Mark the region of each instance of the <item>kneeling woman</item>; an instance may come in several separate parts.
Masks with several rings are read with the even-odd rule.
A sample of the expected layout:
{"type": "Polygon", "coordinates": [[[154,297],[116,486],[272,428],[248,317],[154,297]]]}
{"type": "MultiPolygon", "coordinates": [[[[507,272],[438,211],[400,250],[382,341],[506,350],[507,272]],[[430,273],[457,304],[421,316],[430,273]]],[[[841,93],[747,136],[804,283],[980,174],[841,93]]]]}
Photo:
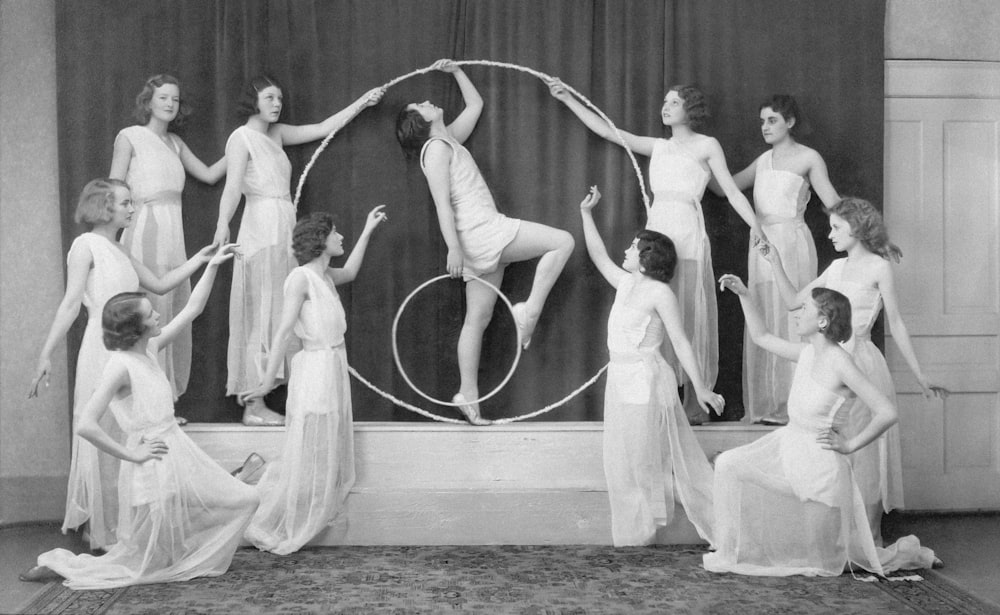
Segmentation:
{"type": "Polygon", "coordinates": [[[613,545],[618,546],[646,545],[654,541],[657,527],[669,524],[674,511],[675,490],[688,516],[702,538],[712,544],[712,469],[689,424],[678,396],[676,376],[660,352],[665,334],[692,383],[700,407],[707,413],[710,407],[720,414],[725,400],[705,386],[692,345],[685,334],[676,296],[669,285],[678,259],[672,240],[651,229],[641,231],[626,251],[623,266],[617,266],[608,255],[591,213],[601,196],[595,186],[580,205],[588,254],[601,274],[617,291],[608,321],[608,346],[610,354],[605,398],[603,456],[611,509],[613,545]]]}
{"type": "Polygon", "coordinates": [[[286,277],[281,321],[275,333],[262,384],[242,396],[245,401],[263,397],[276,386],[276,375],[285,355],[293,331],[304,347],[292,360],[288,389],[286,434],[281,461],[269,464],[258,485],[261,504],[246,532],[247,539],[260,549],[282,555],[296,551],[338,519],[355,479],[351,392],[344,338],[347,328],[346,317],[336,286],[354,281],[361,266],[372,231],[387,218],[381,204],[371,211],[354,249],[342,268],[331,268],[330,259],[344,254],[343,236],[335,229],[331,213],[318,212],[298,222],[293,231],[293,250],[300,265],[286,277]]]}
{"type": "Polygon", "coordinates": [[[855,566],[881,575],[898,569],[928,568],[938,562],[931,550],[923,547],[915,537],[908,535],[886,549],[875,545],[858,485],[852,474],[847,455],[870,444],[898,420],[895,407],[856,366],[847,352],[838,345],[851,337],[851,306],[846,296],[827,288],[815,288],[796,314],[796,333],[808,343],[789,342],[766,331],[746,286],[735,276],[726,274],[720,280],[720,286],[739,295],[752,342],[781,357],[797,362],[788,400],[789,424],[750,444],[723,453],[716,459],[714,492],[716,552],[704,555],[704,567],[710,571],[765,576],[836,576],[855,566]],[[858,433],[847,440],[842,434],[847,424],[848,399],[854,393],[873,411],[870,422],[858,433]]]}
{"type": "Polygon", "coordinates": [[[123,462],[119,476],[118,542],[103,555],[75,554],[60,548],[39,555],[36,566],[21,576],[22,580],[44,580],[58,575],[65,578],[65,585],[78,590],[189,580],[201,576],[217,576],[226,572],[243,533],[259,502],[254,488],[235,479],[192,442],[174,421],[172,387],[157,359],[158,350],[172,342],[203,310],[220,264],[233,257],[234,245],[222,246],[209,263],[185,307],[161,330],[159,316],[143,293],[123,292],[106,301],[102,316],[104,343],[112,352],[99,385],[77,421],[76,434],[123,462]],[[119,444],[100,427],[99,421],[110,405],[127,438],[125,445],[119,444]],[[131,395],[133,404],[110,403],[131,395]]]}

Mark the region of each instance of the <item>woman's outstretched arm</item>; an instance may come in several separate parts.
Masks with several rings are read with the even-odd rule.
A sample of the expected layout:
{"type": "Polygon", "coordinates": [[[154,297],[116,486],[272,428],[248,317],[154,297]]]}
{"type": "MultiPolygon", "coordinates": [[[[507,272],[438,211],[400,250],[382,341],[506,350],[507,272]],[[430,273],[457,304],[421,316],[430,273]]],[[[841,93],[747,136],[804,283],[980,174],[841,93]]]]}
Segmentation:
{"type": "Polygon", "coordinates": [[[223,263],[233,258],[236,253],[237,244],[228,244],[215,250],[198,282],[193,289],[188,301],[178,314],[168,323],[161,328],[161,333],[155,338],[158,347],[162,348],[171,343],[178,333],[190,324],[204,309],[213,286],[219,266],[223,263]]]}
{"type": "Polygon", "coordinates": [[[378,103],[386,91],[380,87],[368,91],[345,108],[319,123],[303,125],[278,124],[282,146],[295,145],[322,139],[335,130],[339,131],[351,121],[365,109],[378,103]]]}
{"type": "Polygon", "coordinates": [[[729,290],[739,297],[742,309],[745,317],[746,329],[754,343],[767,351],[786,359],[796,361],[803,346],[801,343],[792,342],[779,337],[768,331],[753,301],[749,291],[742,281],[736,276],[732,274],[725,274],[719,278],[720,290],[729,290]]]}
{"type": "Polygon", "coordinates": [[[345,284],[353,281],[356,277],[363,262],[370,238],[376,227],[387,219],[384,209],[386,205],[377,205],[367,216],[365,225],[343,268],[330,268],[330,274],[335,285],[345,284]]]}
{"type": "Polygon", "coordinates": [[[472,82],[460,67],[451,60],[440,60],[433,66],[438,70],[452,74],[456,81],[463,97],[464,109],[448,127],[449,133],[460,143],[464,143],[469,137],[475,128],[484,106],[483,100],[472,82]]]}
{"type": "Polygon", "coordinates": [[[601,194],[596,186],[592,186],[589,193],[580,204],[580,208],[586,246],[590,258],[600,273],[616,289],[623,278],[629,275],[626,271],[616,265],[610,258],[593,218],[592,211],[601,198],[601,194]]]}
{"type": "MultiPolygon", "coordinates": [[[[556,79],[548,83],[552,96],[564,103],[584,124],[590,130],[599,136],[613,143],[621,145],[618,134],[609,126],[607,122],[580,102],[565,86],[560,80],[556,79]]],[[[628,148],[634,153],[646,156],[651,156],[656,139],[652,137],[639,136],[623,130],[618,129],[628,148]]]]}

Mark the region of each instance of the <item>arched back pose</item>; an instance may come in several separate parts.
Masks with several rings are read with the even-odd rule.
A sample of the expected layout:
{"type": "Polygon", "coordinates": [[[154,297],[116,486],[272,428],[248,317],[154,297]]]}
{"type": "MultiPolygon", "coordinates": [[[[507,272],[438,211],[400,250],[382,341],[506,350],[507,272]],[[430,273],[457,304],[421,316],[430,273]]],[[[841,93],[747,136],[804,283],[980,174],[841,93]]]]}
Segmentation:
{"type": "MultiPolygon", "coordinates": [[[[497,211],[492,195],[473,158],[463,146],[478,122],[483,106],[482,98],[461,68],[449,60],[441,60],[434,67],[454,75],[466,106],[451,124],[445,124],[442,110],[428,101],[409,104],[398,114],[396,134],[403,149],[411,158],[418,155],[434,202],[442,235],[448,248],[447,271],[452,276],[478,276],[499,288],[506,264],[540,257],[528,299],[513,306],[522,347],[527,348],[547,297],[573,250],[574,242],[570,233],[537,223],[509,218],[497,211]]],[[[458,361],[461,379],[460,390],[454,397],[455,404],[480,398],[477,378],[483,334],[491,319],[496,296],[492,290],[480,283],[466,283],[467,310],[458,343],[458,361]]],[[[489,424],[480,416],[478,404],[465,404],[459,407],[471,424],[489,424]]]]}
{"type": "Polygon", "coordinates": [[[103,555],[75,554],[62,548],[40,554],[36,567],[23,574],[22,580],[40,581],[59,575],[73,589],[103,589],[141,584],[183,581],[202,576],[219,576],[228,568],[244,530],[259,502],[254,489],[229,475],[185,434],[174,421],[172,389],[156,358],[160,346],[168,344],[203,311],[220,264],[232,257],[234,246],[228,244],[218,249],[192,292],[191,299],[169,324],[160,327],[158,314],[143,293],[129,292],[113,296],[104,307],[102,319],[104,343],[112,354],[95,392],[85,405],[75,432],[103,451],[123,461],[118,481],[122,505],[119,511],[119,541],[103,555]],[[100,419],[110,406],[127,437],[123,445],[101,428],[100,419]],[[132,404],[111,403],[131,396],[132,404]]]}
{"type": "MultiPolygon", "coordinates": [[[[116,240],[117,233],[129,225],[134,213],[129,186],[120,180],[94,179],[82,189],[74,220],[91,226],[91,230],[76,237],[68,253],[66,290],[42,348],[28,397],[36,397],[40,384],[47,383],[52,369],[51,356],[57,344],[64,338],[83,305],[87,308],[88,318],[78,355],[73,400],[73,421],[75,425],[85,404],[96,387],[109,355],[101,340],[101,312],[106,301],[119,292],[136,291],[141,286],[155,293],[166,293],[187,279],[209,258],[214,246],[206,247],[178,267],[159,277],[137,259],[129,255],[116,240]]],[[[118,501],[116,488],[119,464],[116,458],[101,453],[87,441],[73,436],[72,449],[63,532],[87,524],[91,548],[104,548],[115,543],[118,501]]],[[[101,426],[114,437],[121,434],[112,416],[105,414],[101,426]]]]}
{"type": "Polygon", "coordinates": [[[617,292],[608,322],[608,346],[610,354],[604,409],[603,459],[612,513],[612,533],[614,546],[646,545],[654,540],[657,527],[669,524],[673,515],[675,490],[698,534],[711,544],[713,540],[712,519],[712,469],[682,411],[673,370],[666,363],[660,350],[666,336],[692,381],[699,405],[707,413],[710,407],[720,414],[725,401],[702,382],[696,357],[684,332],[676,297],[668,284],[678,261],[671,239],[655,231],[641,230],[626,251],[622,267],[615,265],[608,255],[591,213],[601,196],[596,186],[580,204],[587,250],[596,267],[617,292]]]}
{"type": "MultiPolygon", "coordinates": [[[[752,186],[757,219],[771,246],[779,252],[789,275],[796,287],[803,287],[817,275],[817,256],[813,237],[804,220],[804,214],[810,198],[810,186],[827,208],[833,206],[840,198],[829,179],[825,162],[817,151],[798,142],[795,137],[801,116],[796,100],[790,94],[775,94],[764,100],[759,107],[760,124],[763,140],[772,147],[733,177],[741,192],[752,186]]],[[[746,333],[744,342],[743,395],[747,421],[769,424],[787,424],[787,398],[795,365],[753,344],[746,333]]],[[[792,339],[792,318],[785,307],[766,260],[751,241],[748,254],[748,286],[761,312],[768,330],[785,339],[792,339]]],[[[714,182],[709,187],[720,193],[714,182]]]]}
{"type": "MultiPolygon", "coordinates": [[[[650,157],[649,183],[655,200],[648,212],[646,228],[667,235],[674,242],[679,261],[671,286],[677,296],[685,333],[692,343],[702,380],[708,388],[714,387],[718,372],[718,320],[710,246],[700,202],[709,179],[714,177],[722,187],[733,208],[750,227],[753,236],[763,236],[749,203],[736,186],[728,170],[722,148],[716,139],[696,132],[709,116],[705,95],[693,85],[671,87],[665,96],[661,111],[662,124],[672,130],[668,139],[640,136],[621,130],[626,146],[634,153],[650,157]]],[[[607,123],[577,100],[557,79],[549,85],[552,95],[565,104],[590,130],[607,140],[620,145],[618,135],[607,123]]],[[[684,409],[693,425],[704,421],[704,414],[699,407],[690,386],[685,386],[684,409]]],[[[679,382],[687,382],[676,357],[666,346],[667,361],[673,365],[679,382]]]]}
{"type": "MultiPolygon", "coordinates": [[[[127,252],[159,276],[187,261],[182,221],[181,198],[187,173],[208,184],[214,184],[225,174],[225,159],[221,158],[208,168],[173,130],[180,126],[190,111],[182,99],[178,80],[171,75],[161,74],[148,78],[136,98],[134,117],[137,124],[120,130],[116,138],[109,177],[124,180],[131,186],[134,210],[133,222],[124,231],[120,240],[127,252]]],[[[190,331],[185,329],[174,343],[162,350],[159,359],[171,383],[176,398],[186,391],[191,368],[191,344],[190,331]]],[[[186,304],[190,294],[190,284],[186,279],[175,290],[149,298],[165,324],[186,304]]]]}
{"type": "Polygon", "coordinates": [[[812,287],[796,313],[796,331],[807,343],[792,342],[767,332],[750,294],[738,277],[728,274],[721,277],[719,285],[739,295],[753,343],[797,363],[788,403],[789,423],[754,442],[719,454],[716,460],[714,492],[716,552],[703,555],[704,567],[710,571],[765,576],[837,576],[853,565],[881,575],[899,569],[928,568],[938,562],[932,550],[922,547],[916,537],[906,536],[888,548],[877,547],[868,526],[863,501],[846,455],[867,448],[897,420],[896,407],[859,369],[839,343],[851,337],[851,304],[842,294],[826,288],[812,287]],[[857,432],[848,435],[846,428],[850,396],[857,395],[871,410],[870,417],[857,432]]]}
{"type": "Polygon", "coordinates": [[[247,539],[260,549],[282,555],[294,552],[335,522],[344,509],[346,499],[355,479],[351,391],[344,337],[347,328],[346,316],[335,286],[354,281],[361,266],[371,234],[386,218],[381,205],[371,211],[355,247],[343,268],[331,268],[330,259],[344,254],[343,237],[335,228],[330,213],[315,213],[297,223],[293,233],[293,249],[300,265],[289,274],[284,285],[284,305],[263,380],[257,388],[244,394],[244,399],[260,398],[274,388],[279,363],[293,330],[303,344],[303,350],[295,355],[291,363],[288,390],[286,435],[281,460],[268,464],[258,486],[261,504],[246,532],[247,539]]]}
{"type": "MultiPolygon", "coordinates": [[[[221,243],[228,240],[230,222],[243,194],[247,198],[238,236],[243,257],[234,269],[230,301],[229,324],[227,395],[237,395],[259,384],[270,353],[270,343],[280,320],[282,303],[282,286],[287,275],[295,266],[291,250],[292,230],[295,223],[295,212],[290,196],[291,164],[282,147],[314,141],[342,128],[364,109],[378,103],[383,93],[381,89],[371,90],[344,109],[320,123],[299,126],[280,123],[283,93],[281,86],[272,77],[260,76],[249,81],[241,97],[239,109],[247,122],[232,133],[226,144],[227,178],[220,202],[215,241],[221,243]]],[[[262,399],[254,398],[247,401],[242,423],[252,426],[284,424],[284,417],[266,407],[262,399]]],[[[284,362],[279,367],[277,378],[284,379],[284,362]]]]}
{"type": "MultiPolygon", "coordinates": [[[[867,201],[854,197],[845,197],[830,209],[830,238],[837,252],[846,252],[848,257],[835,260],[820,276],[798,291],[785,274],[781,259],[776,250],[765,250],[786,305],[793,309],[801,305],[813,288],[821,286],[837,290],[849,298],[853,313],[853,337],[846,347],[863,373],[874,382],[880,392],[895,404],[895,390],[886,361],[870,338],[871,330],[884,304],[889,328],[893,339],[927,397],[947,395],[947,391],[930,383],[921,369],[900,312],[890,260],[898,261],[902,252],[890,241],[880,213],[867,201]]],[[[876,445],[854,453],[851,459],[868,511],[872,533],[877,543],[881,544],[881,514],[903,506],[902,478],[899,431],[895,425],[883,434],[876,445]]],[[[852,401],[845,433],[849,437],[859,432],[869,421],[871,410],[862,399],[852,401]]]]}

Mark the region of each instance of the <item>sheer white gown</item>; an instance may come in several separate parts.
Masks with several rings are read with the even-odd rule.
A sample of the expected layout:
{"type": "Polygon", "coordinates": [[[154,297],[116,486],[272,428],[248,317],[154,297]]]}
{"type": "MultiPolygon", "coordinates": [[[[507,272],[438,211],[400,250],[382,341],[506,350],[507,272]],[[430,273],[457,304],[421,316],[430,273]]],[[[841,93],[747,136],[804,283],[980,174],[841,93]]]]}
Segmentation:
{"type": "Polygon", "coordinates": [[[830,426],[843,428],[849,420],[846,399],[818,384],[811,375],[815,348],[807,345],[800,354],[788,400],[789,423],[752,443],[722,453],[715,462],[714,507],[716,551],[703,556],[704,567],[711,571],[766,576],[838,576],[848,568],[860,568],[882,575],[898,569],[931,568],[935,554],[909,535],[887,548],[877,547],[869,527],[862,496],[847,456],[822,448],[816,437],[830,426]]]}
{"type": "MultiPolygon", "coordinates": [[[[127,252],[159,276],[185,263],[187,259],[182,220],[181,197],[187,176],[179,157],[180,147],[172,134],[168,134],[170,146],[145,126],[131,126],[120,131],[116,139],[127,139],[134,150],[125,179],[131,188],[134,209],[133,223],[124,230],[121,241],[127,252]]],[[[172,385],[175,399],[186,391],[190,375],[192,344],[190,328],[186,328],[172,343],[160,351],[159,360],[172,385]]],[[[154,308],[160,315],[160,323],[167,324],[186,305],[191,293],[190,280],[184,280],[179,286],[161,296],[151,292],[148,297],[154,308]]]]}
{"type": "MultiPolygon", "coordinates": [[[[241,188],[246,200],[237,240],[243,256],[234,263],[229,312],[229,327],[227,395],[236,395],[260,384],[267,362],[272,336],[280,321],[283,297],[282,286],[287,275],[296,265],[291,248],[295,212],[290,197],[291,164],[282,147],[262,133],[241,126],[231,134],[226,147],[227,155],[231,155],[231,144],[237,139],[242,140],[250,153],[241,188]]],[[[279,371],[279,377],[284,377],[284,364],[279,371]]]]}
{"type": "Polygon", "coordinates": [[[295,552],[326,528],[338,522],[355,479],[351,393],[344,337],[346,330],[345,313],[332,281],[305,266],[293,270],[285,284],[297,276],[304,276],[308,283],[308,299],[303,303],[294,333],[302,340],[303,350],[294,356],[291,363],[288,393],[285,441],[280,460],[268,464],[258,486],[261,504],[246,532],[246,538],[260,549],[282,555],[295,552]]]}
{"type": "Polygon", "coordinates": [[[64,549],[57,549],[41,554],[37,563],[65,577],[65,585],[75,589],[103,589],[130,585],[188,580],[200,576],[219,576],[227,570],[244,531],[259,502],[255,489],[235,479],[199,448],[177,425],[174,417],[172,389],[156,358],[155,337],[145,355],[130,351],[113,351],[107,362],[124,366],[130,377],[132,404],[111,404],[111,409],[126,434],[126,447],[133,448],[143,439],[163,439],[169,450],[163,458],[142,463],[122,462],[118,483],[119,506],[118,541],[104,555],[76,554],[64,549]]]}
{"type": "MultiPolygon", "coordinates": [[[[118,246],[102,236],[89,232],[76,237],[70,249],[70,258],[76,252],[87,249],[92,255],[93,265],[88,274],[82,303],[87,308],[87,323],[78,354],[74,392],[74,427],[78,414],[90,398],[98,383],[110,354],[104,345],[101,318],[104,306],[108,299],[122,292],[139,291],[139,280],[130,259],[118,246]]],[[[89,442],[74,435],[72,439],[72,447],[65,516],[62,527],[62,532],[88,524],[91,548],[106,547],[115,543],[118,514],[117,482],[120,460],[100,451],[89,442]]],[[[112,413],[105,413],[100,425],[116,440],[123,441],[125,437],[112,413]]]]}
{"type": "MultiPolygon", "coordinates": [[[[649,180],[654,200],[648,212],[646,228],[662,233],[672,240],[677,251],[678,261],[674,277],[670,284],[677,297],[685,333],[691,344],[705,385],[710,389],[714,387],[718,373],[718,315],[710,244],[706,230],[701,201],[711,175],[696,158],[672,140],[656,139],[650,160],[649,180]]],[[[664,349],[667,360],[674,368],[676,377],[683,384],[687,378],[668,344],[664,349]]]]}
{"type": "Polygon", "coordinates": [[[712,494],[713,480],[712,469],[681,407],[674,373],[661,354],[665,330],[660,318],[632,307],[628,300],[636,279],[629,275],[619,285],[608,323],[608,345],[610,357],[605,394],[603,460],[611,508],[613,545],[618,546],[646,545],[653,541],[657,528],[672,522],[676,496],[701,537],[712,544],[712,494]]]}
{"type": "MultiPolygon", "coordinates": [[[[795,173],[773,168],[771,149],[760,156],[757,162],[754,184],[754,199],[757,218],[772,248],[777,250],[789,279],[796,288],[803,288],[817,276],[817,253],[812,235],[804,220],[804,215],[810,196],[809,185],[806,179],[795,173]]],[[[744,403],[747,418],[754,422],[766,418],[782,423],[787,422],[787,400],[794,371],[793,363],[766,351],[752,342],[749,333],[745,333],[743,379],[744,403]]],[[[768,261],[751,244],[748,255],[748,287],[768,330],[781,338],[797,341],[792,322],[793,317],[784,304],[768,261]]]]}

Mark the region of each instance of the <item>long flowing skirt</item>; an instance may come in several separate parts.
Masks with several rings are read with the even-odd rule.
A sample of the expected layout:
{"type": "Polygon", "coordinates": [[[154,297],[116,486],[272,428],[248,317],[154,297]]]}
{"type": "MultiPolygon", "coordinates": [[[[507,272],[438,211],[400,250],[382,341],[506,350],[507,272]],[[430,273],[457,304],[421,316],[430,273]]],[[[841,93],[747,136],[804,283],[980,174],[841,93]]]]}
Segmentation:
{"type": "MultiPolygon", "coordinates": [[[[141,262],[158,276],[162,276],[171,270],[185,263],[187,258],[183,230],[180,192],[165,192],[145,199],[136,205],[137,209],[133,223],[123,231],[121,242],[127,252],[141,262]]],[[[166,348],[160,350],[158,360],[172,386],[175,400],[187,390],[191,368],[192,340],[190,327],[185,327],[166,348]]],[[[150,293],[148,297],[154,308],[160,315],[160,323],[169,323],[188,302],[191,292],[190,280],[186,280],[174,289],[162,295],[150,293]]]]}
{"type": "Polygon", "coordinates": [[[190,440],[171,419],[158,433],[130,434],[126,446],[135,447],[142,435],[162,438],[170,450],[162,459],[139,464],[122,462],[119,480],[119,509],[118,542],[103,555],[75,554],[63,548],[40,554],[37,565],[48,567],[65,578],[64,584],[74,589],[102,589],[141,584],[183,581],[202,576],[218,576],[227,571],[244,530],[258,505],[258,496],[253,488],[233,478],[190,440]]]}
{"type": "Polygon", "coordinates": [[[282,555],[295,552],[327,527],[338,523],[343,512],[348,494],[355,481],[351,395],[346,353],[342,345],[332,349],[302,351],[293,357],[288,390],[286,435],[281,459],[268,465],[258,485],[261,502],[245,537],[260,549],[282,555]]]}

